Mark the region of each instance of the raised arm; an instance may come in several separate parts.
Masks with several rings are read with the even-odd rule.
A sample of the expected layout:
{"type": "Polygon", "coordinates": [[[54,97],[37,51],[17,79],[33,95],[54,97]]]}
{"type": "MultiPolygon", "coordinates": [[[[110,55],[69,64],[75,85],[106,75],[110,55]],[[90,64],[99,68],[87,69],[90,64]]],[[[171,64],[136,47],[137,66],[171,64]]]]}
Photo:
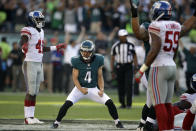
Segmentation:
{"type": "Polygon", "coordinates": [[[81,29],[81,31],[76,41],[77,45],[79,42],[80,44],[83,39],[85,35],[86,30],[85,27],[82,26],[81,29]]]}
{"type": "Polygon", "coordinates": [[[137,9],[139,2],[136,0],[137,3],[132,2],[132,0],[130,0],[131,11],[132,17],[131,21],[132,27],[134,34],[135,35],[137,39],[145,41],[147,41],[149,36],[148,37],[148,32],[145,28],[145,27],[139,25],[138,11],[137,9]]]}
{"type": "Polygon", "coordinates": [[[192,16],[187,20],[183,23],[182,28],[180,35],[180,37],[184,36],[193,26],[195,23],[196,25],[196,6],[195,9],[193,16],[192,16]]]}

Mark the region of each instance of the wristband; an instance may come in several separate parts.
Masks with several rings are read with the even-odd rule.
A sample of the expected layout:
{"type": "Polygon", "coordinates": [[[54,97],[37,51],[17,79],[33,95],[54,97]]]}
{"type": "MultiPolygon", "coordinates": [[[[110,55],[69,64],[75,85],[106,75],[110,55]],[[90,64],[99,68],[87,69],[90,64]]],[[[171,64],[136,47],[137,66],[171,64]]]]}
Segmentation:
{"type": "Polygon", "coordinates": [[[132,7],[131,10],[132,14],[132,18],[138,17],[137,11],[138,10],[132,7]],[[132,8],[133,8],[133,9],[132,10],[132,8]]]}
{"type": "Polygon", "coordinates": [[[141,72],[145,72],[148,68],[149,67],[145,64],[144,63],[140,69],[141,72]]]}
{"type": "Polygon", "coordinates": [[[56,46],[50,46],[50,51],[56,51],[57,50],[56,46]]]}

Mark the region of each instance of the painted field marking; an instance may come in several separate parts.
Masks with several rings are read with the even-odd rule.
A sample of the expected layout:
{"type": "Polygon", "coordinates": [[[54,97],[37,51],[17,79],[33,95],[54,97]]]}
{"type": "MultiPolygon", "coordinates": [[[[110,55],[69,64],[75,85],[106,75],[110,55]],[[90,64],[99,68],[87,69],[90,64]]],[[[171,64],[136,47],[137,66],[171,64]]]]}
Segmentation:
{"type": "MultiPolygon", "coordinates": [[[[76,103],[76,105],[83,106],[102,106],[104,105],[94,102],[85,102],[79,101],[81,102],[76,103]]],[[[36,102],[37,105],[42,105],[40,106],[44,105],[42,106],[47,105],[51,105],[49,106],[56,105],[61,105],[65,103],[63,102],[56,101],[52,102],[36,102]]],[[[0,104],[25,104],[21,101],[0,101],[0,104]]],[[[136,107],[143,107],[145,103],[141,102],[133,102],[132,105],[136,107]]],[[[118,103],[114,105],[118,106],[121,104],[118,103]]]]}

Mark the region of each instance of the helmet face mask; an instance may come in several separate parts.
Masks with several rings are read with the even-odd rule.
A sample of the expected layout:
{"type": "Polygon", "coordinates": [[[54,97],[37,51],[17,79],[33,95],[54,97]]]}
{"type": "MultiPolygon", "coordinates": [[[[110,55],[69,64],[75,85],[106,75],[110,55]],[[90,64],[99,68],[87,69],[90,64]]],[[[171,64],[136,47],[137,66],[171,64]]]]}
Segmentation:
{"type": "Polygon", "coordinates": [[[38,28],[43,28],[45,24],[45,19],[43,14],[39,11],[32,11],[34,12],[30,12],[28,16],[28,24],[31,26],[38,28]]]}
{"type": "Polygon", "coordinates": [[[191,89],[193,89],[196,93],[196,74],[194,74],[191,79],[191,84],[190,82],[191,89]]]}
{"type": "Polygon", "coordinates": [[[171,11],[172,13],[172,9],[170,3],[166,1],[158,1],[154,3],[150,11],[150,17],[151,21],[157,21],[161,19],[165,20],[169,20],[171,18],[172,14],[171,11]]]}
{"type": "Polygon", "coordinates": [[[93,42],[89,40],[86,40],[82,42],[80,46],[80,54],[82,58],[85,62],[90,62],[94,54],[95,48],[95,47],[93,42]]]}

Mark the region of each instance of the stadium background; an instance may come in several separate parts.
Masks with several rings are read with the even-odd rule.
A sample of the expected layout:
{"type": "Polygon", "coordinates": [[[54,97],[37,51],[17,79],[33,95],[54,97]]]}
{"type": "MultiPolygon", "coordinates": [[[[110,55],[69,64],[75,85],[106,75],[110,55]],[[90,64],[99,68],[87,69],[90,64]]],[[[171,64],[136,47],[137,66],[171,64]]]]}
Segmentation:
{"type": "MultiPolygon", "coordinates": [[[[108,44],[103,46],[106,53],[104,54],[106,59],[106,68],[105,73],[106,91],[114,100],[118,107],[119,106],[116,88],[116,81],[111,80],[109,65],[110,51],[111,46],[117,39],[117,29],[125,28],[129,32],[130,36],[129,40],[133,42],[138,50],[137,54],[140,62],[142,63],[144,58],[144,52],[141,52],[142,42],[135,39],[132,30],[130,23],[130,11],[129,0],[0,0],[0,39],[7,38],[8,48],[13,49],[12,45],[15,41],[19,46],[20,36],[20,31],[23,26],[25,26],[25,18],[28,12],[34,10],[41,10],[45,16],[46,21],[44,31],[45,29],[45,34],[46,46],[50,46],[52,41],[54,38],[60,43],[65,42],[66,34],[65,32],[70,32],[71,40],[76,40],[81,31],[81,27],[84,27],[86,31],[84,39],[89,39],[96,40],[99,38],[108,44]],[[108,40],[107,38],[113,31],[115,34],[112,40],[108,40]],[[101,32],[101,35],[97,35],[101,32]]],[[[4,58],[1,55],[0,62],[1,60],[0,73],[0,81],[4,84],[0,84],[0,119],[23,119],[23,100],[25,95],[24,86],[20,80],[17,82],[21,85],[16,89],[12,89],[12,58],[10,57],[8,52],[4,58]],[[4,65],[6,62],[6,68],[4,65]]],[[[65,92],[63,83],[61,84],[63,91],[54,93],[47,90],[47,78],[45,82],[42,86],[40,92],[40,96],[38,96],[38,104],[36,112],[36,117],[43,119],[55,119],[59,107],[64,101],[67,95],[65,92]]],[[[102,112],[100,106],[85,100],[75,106],[66,119],[99,119],[110,120],[110,117],[106,114],[102,112]],[[84,113],[83,115],[78,112],[84,113]]],[[[182,23],[192,15],[194,6],[193,0],[167,0],[171,2],[173,9],[173,19],[181,23],[182,23]]],[[[141,112],[142,105],[145,103],[145,88],[144,90],[140,84],[140,94],[135,94],[133,100],[134,104],[132,109],[128,110],[119,109],[120,118],[123,120],[130,120],[139,121],[141,112]]],[[[179,50],[179,54],[176,60],[178,69],[178,78],[176,84],[174,101],[178,100],[178,95],[186,89],[185,76],[186,69],[186,54],[185,56],[180,48],[179,50]]],[[[149,11],[155,0],[140,0],[139,13],[140,19],[140,23],[147,21],[149,21],[149,11]]],[[[192,29],[186,36],[182,38],[182,42],[188,50],[192,46],[196,46],[196,30],[192,29]]],[[[196,69],[196,65],[193,65],[193,70],[196,69]]],[[[61,63],[63,66],[63,57],[61,63]]],[[[0,42],[0,48],[2,43],[0,42]]],[[[72,82],[70,88],[72,87],[72,82]]]]}

